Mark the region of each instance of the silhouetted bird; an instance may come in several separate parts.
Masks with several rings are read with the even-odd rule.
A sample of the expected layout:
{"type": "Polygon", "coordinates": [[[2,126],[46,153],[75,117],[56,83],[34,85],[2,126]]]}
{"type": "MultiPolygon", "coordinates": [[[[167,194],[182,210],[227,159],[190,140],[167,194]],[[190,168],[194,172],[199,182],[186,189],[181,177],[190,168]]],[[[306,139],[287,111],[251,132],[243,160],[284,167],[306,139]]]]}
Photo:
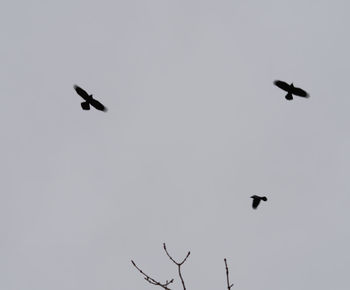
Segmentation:
{"type": "Polygon", "coordinates": [[[307,92],[300,88],[294,87],[293,83],[290,85],[285,82],[279,80],[275,80],[277,81],[274,81],[274,84],[281,89],[288,92],[286,96],[284,97],[288,100],[293,100],[293,95],[299,96],[301,97],[308,98],[309,96],[307,92]]]}
{"type": "Polygon", "coordinates": [[[266,201],[267,201],[267,197],[265,196],[260,196],[254,195],[250,197],[253,198],[253,202],[252,205],[253,209],[257,209],[258,205],[259,205],[261,200],[266,201]]]}
{"type": "Polygon", "coordinates": [[[106,112],[107,110],[107,108],[102,104],[98,101],[93,98],[93,95],[90,95],[84,90],[78,86],[74,84],[74,88],[78,94],[79,95],[86,101],[84,102],[82,102],[81,105],[82,109],[85,110],[90,110],[90,105],[97,109],[98,110],[106,112]]]}

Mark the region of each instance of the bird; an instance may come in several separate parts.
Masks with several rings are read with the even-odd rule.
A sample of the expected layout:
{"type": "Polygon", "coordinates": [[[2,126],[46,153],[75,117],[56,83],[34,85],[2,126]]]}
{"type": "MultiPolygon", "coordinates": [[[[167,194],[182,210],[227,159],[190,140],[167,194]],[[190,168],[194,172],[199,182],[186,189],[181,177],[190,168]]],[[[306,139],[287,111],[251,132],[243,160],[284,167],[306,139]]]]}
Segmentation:
{"type": "Polygon", "coordinates": [[[253,209],[257,209],[258,205],[259,205],[261,200],[266,201],[267,201],[267,197],[265,196],[260,196],[254,195],[250,197],[254,200],[253,201],[252,205],[253,209]]]}
{"type": "Polygon", "coordinates": [[[90,95],[83,89],[80,87],[76,85],[74,85],[74,88],[78,95],[80,95],[85,101],[81,103],[81,106],[83,110],[90,110],[90,105],[96,109],[102,111],[106,112],[107,110],[107,108],[101,103],[95,99],[94,99],[92,94],[90,95]]]}
{"type": "Polygon", "coordinates": [[[293,95],[299,96],[301,97],[308,98],[309,96],[309,94],[307,92],[300,88],[294,87],[293,83],[289,84],[283,81],[277,80],[275,80],[274,83],[276,86],[285,91],[287,91],[287,95],[284,97],[288,100],[293,100],[293,95]]]}

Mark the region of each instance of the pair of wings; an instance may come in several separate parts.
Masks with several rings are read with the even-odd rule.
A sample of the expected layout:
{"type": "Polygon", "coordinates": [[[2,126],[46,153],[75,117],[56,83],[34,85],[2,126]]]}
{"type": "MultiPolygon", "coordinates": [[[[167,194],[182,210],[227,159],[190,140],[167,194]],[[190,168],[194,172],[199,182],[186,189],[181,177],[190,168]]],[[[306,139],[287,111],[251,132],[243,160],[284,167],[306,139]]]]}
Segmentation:
{"type": "Polygon", "coordinates": [[[307,98],[308,97],[309,97],[308,93],[305,91],[303,89],[292,86],[285,82],[279,80],[275,80],[277,81],[274,81],[274,84],[281,89],[293,94],[294,95],[307,98]]]}
{"type": "Polygon", "coordinates": [[[87,102],[92,106],[98,110],[103,111],[107,111],[107,108],[101,103],[90,96],[85,90],[80,87],[76,85],[74,85],[74,88],[78,95],[80,96],[87,102]]]}

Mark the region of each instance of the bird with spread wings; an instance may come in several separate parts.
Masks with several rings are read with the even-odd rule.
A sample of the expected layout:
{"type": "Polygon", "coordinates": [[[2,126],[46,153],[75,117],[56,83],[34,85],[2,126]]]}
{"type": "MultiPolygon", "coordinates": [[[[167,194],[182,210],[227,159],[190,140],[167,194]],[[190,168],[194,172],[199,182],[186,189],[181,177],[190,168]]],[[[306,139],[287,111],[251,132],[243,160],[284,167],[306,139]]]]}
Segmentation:
{"type": "Polygon", "coordinates": [[[96,109],[102,111],[106,112],[107,110],[107,108],[101,103],[95,99],[94,99],[92,94],[90,95],[83,89],[80,87],[76,85],[74,85],[74,88],[78,95],[82,97],[85,101],[81,103],[81,106],[83,110],[90,110],[90,105],[96,109]]]}
{"type": "Polygon", "coordinates": [[[274,81],[274,84],[281,89],[287,92],[287,95],[284,97],[288,100],[293,100],[293,95],[299,96],[301,97],[308,98],[309,96],[309,94],[307,92],[300,88],[294,87],[293,83],[289,84],[285,82],[279,80],[275,80],[277,81],[274,81]]]}

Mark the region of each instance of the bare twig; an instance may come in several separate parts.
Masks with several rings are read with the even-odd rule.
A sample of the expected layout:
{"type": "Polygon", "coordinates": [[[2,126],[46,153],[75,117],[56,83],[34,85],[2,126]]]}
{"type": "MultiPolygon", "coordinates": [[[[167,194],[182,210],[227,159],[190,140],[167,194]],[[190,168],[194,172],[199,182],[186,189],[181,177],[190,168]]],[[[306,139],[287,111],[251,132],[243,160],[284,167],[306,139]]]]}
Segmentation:
{"type": "Polygon", "coordinates": [[[235,284],[230,284],[229,279],[229,272],[227,264],[227,261],[225,257],[224,261],[225,263],[226,273],[227,285],[227,289],[230,290],[233,286],[235,284]]]}
{"type": "Polygon", "coordinates": [[[182,278],[181,267],[185,262],[189,256],[190,255],[190,251],[188,252],[186,256],[183,260],[182,262],[179,262],[181,263],[175,261],[170,255],[167,250],[166,245],[167,244],[163,243],[163,247],[167,255],[172,262],[178,266],[178,273],[182,283],[183,289],[186,290],[186,289],[183,277],[182,278]]]}
{"type": "Polygon", "coordinates": [[[132,259],[131,261],[132,263],[135,268],[143,275],[145,280],[151,284],[162,287],[163,288],[166,290],[170,290],[172,289],[168,288],[169,284],[173,283],[174,280],[172,278],[169,282],[167,279],[165,283],[161,283],[156,280],[152,278],[141,270],[135,263],[132,259]]]}

